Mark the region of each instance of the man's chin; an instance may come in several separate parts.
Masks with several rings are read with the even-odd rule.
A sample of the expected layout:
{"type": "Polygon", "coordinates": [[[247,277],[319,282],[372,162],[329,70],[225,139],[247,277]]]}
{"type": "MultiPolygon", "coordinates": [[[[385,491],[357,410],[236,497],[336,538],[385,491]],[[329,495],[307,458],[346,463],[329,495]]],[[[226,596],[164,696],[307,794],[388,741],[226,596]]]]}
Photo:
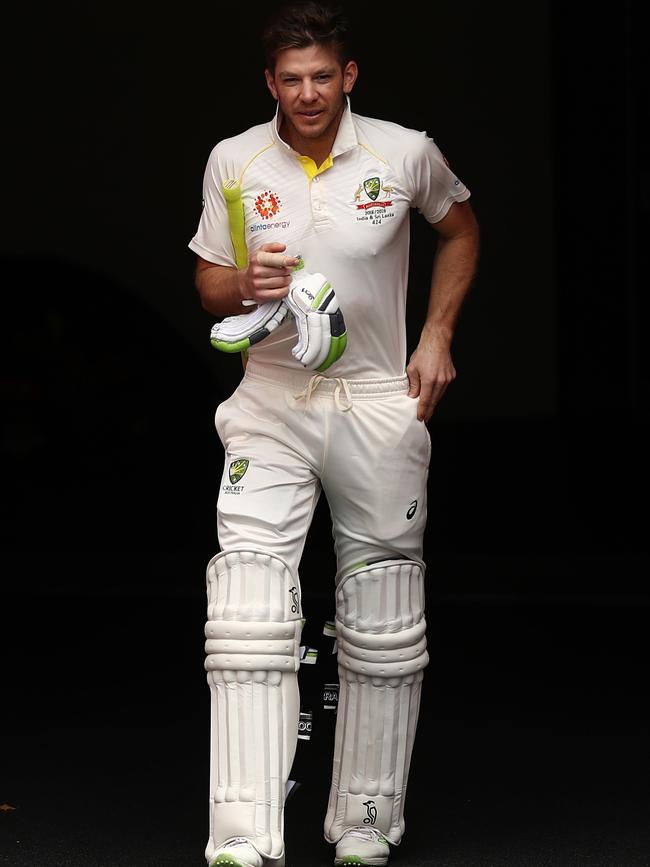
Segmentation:
{"type": "Polygon", "coordinates": [[[312,139],[321,137],[327,129],[327,123],[319,122],[318,124],[312,123],[298,123],[294,126],[302,137],[308,139],[312,139]]]}

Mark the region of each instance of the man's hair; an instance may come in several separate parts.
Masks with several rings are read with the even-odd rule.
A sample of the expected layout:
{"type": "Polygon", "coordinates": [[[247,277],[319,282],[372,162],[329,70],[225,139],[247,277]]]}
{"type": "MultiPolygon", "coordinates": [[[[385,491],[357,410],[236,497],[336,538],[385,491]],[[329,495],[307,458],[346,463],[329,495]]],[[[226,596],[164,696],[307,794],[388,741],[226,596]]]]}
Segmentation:
{"type": "Polygon", "coordinates": [[[341,67],[345,67],[351,55],[349,24],[341,7],[313,0],[293,0],[283,4],[269,19],[262,33],[262,45],[264,50],[267,68],[273,73],[278,53],[289,48],[304,48],[313,45],[332,46],[336,50],[341,67]]]}

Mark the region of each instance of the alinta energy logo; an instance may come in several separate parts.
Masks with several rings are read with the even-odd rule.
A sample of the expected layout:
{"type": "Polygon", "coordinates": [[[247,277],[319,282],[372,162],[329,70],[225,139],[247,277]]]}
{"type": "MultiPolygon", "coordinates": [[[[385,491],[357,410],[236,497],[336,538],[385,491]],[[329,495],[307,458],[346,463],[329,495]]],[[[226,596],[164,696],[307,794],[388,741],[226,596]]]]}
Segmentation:
{"type": "Polygon", "coordinates": [[[267,190],[261,193],[256,197],[254,205],[255,209],[262,219],[269,220],[274,217],[279,213],[281,206],[281,201],[279,197],[276,193],[267,190]]]}
{"type": "Polygon", "coordinates": [[[290,221],[276,219],[282,208],[282,202],[278,194],[269,190],[265,190],[257,195],[254,200],[253,208],[257,215],[262,218],[262,222],[251,225],[249,231],[254,232],[263,231],[271,229],[283,229],[289,227],[290,221]]]}

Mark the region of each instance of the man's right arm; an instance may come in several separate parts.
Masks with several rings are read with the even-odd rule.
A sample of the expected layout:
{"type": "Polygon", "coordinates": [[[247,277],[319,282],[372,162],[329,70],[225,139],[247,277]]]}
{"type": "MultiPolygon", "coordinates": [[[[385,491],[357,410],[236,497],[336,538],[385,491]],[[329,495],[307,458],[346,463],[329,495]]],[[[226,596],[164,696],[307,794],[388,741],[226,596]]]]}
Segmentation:
{"type": "Polygon", "coordinates": [[[283,297],[287,294],[292,274],[292,269],[300,261],[294,257],[281,255],[286,248],[284,244],[271,243],[263,245],[251,258],[248,265],[243,269],[215,264],[197,256],[197,263],[195,273],[195,284],[204,309],[219,318],[250,312],[251,307],[242,305],[244,300],[252,300],[257,306],[283,297]]]}
{"type": "Polygon", "coordinates": [[[203,308],[207,311],[219,318],[245,313],[248,308],[242,305],[243,298],[241,283],[241,272],[236,268],[214,264],[197,256],[195,275],[195,285],[199,294],[203,308]]]}

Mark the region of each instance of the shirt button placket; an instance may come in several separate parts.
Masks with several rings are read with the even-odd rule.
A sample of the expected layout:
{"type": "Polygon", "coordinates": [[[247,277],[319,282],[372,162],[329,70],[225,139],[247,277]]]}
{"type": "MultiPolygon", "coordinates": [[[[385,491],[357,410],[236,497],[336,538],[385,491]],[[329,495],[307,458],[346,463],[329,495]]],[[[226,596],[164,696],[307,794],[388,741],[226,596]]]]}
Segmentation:
{"type": "Polygon", "coordinates": [[[312,180],[310,191],[311,193],[312,211],[315,225],[319,225],[327,222],[327,215],[325,198],[324,193],[324,185],[321,181],[320,177],[316,176],[312,180]]]}

